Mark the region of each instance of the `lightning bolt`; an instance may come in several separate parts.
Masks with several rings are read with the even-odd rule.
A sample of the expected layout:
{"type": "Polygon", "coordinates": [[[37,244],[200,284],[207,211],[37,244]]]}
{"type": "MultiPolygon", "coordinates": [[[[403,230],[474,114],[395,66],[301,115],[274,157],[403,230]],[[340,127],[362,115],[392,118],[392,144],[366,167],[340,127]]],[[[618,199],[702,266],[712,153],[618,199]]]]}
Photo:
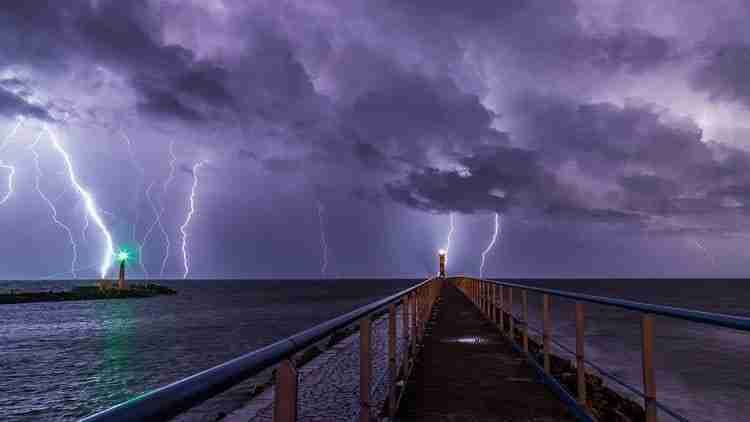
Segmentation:
{"type": "MultiPolygon", "coordinates": [[[[0,199],[0,205],[4,204],[11,197],[14,192],[14,185],[15,167],[11,165],[6,164],[2,161],[0,161],[0,168],[7,170],[9,172],[8,176],[7,191],[5,195],[0,199]]],[[[22,119],[18,119],[17,123],[3,140],[0,146],[0,151],[4,150],[8,146],[19,129],[23,121],[22,119]]]]}
{"type": "MultiPolygon", "coordinates": [[[[143,168],[138,162],[134,152],[132,142],[128,135],[124,131],[122,128],[119,132],[126,144],[129,157],[132,166],[139,173],[139,181],[136,190],[136,195],[134,203],[135,222],[132,226],[132,231],[131,235],[133,242],[137,242],[137,229],[140,218],[140,208],[139,208],[141,193],[141,186],[143,183],[143,179],[145,172],[143,168]]],[[[139,250],[143,246],[139,244],[139,250]]]]}
{"type": "Polygon", "coordinates": [[[90,221],[88,217],[88,213],[84,213],[84,225],[82,229],[81,235],[83,240],[86,241],[87,237],[88,229],[89,229],[90,221]]]}
{"type": "Polygon", "coordinates": [[[15,167],[11,165],[7,165],[0,161],[0,168],[8,170],[9,174],[8,176],[7,191],[5,195],[0,199],[0,205],[4,204],[11,197],[14,192],[14,183],[15,167]]]}
{"type": "Polygon", "coordinates": [[[144,235],[143,239],[140,243],[138,247],[138,257],[139,265],[144,275],[148,278],[148,272],[143,262],[143,249],[147,242],[153,230],[158,223],[160,223],[160,216],[159,211],[154,203],[150,193],[152,188],[153,188],[154,182],[151,182],[146,190],[146,197],[155,215],[155,219],[149,227],[144,235]]]}
{"type": "Polygon", "coordinates": [[[198,176],[198,171],[206,162],[202,160],[196,163],[195,163],[192,169],[193,182],[189,199],[189,210],[183,225],[179,228],[182,235],[182,242],[181,247],[183,258],[184,271],[183,275],[183,279],[186,279],[190,270],[187,249],[187,240],[188,236],[186,231],[189,224],[195,211],[195,197],[199,179],[198,176]]]}
{"type": "Polygon", "coordinates": [[[170,159],[169,163],[170,169],[169,173],[162,186],[162,198],[159,215],[158,214],[159,222],[159,226],[165,240],[165,252],[160,271],[160,277],[162,277],[166,267],[170,252],[171,244],[169,236],[165,229],[161,223],[160,219],[165,210],[164,203],[164,198],[172,181],[173,181],[176,167],[177,158],[174,152],[174,141],[172,140],[169,145],[169,151],[170,159]]]}
{"type": "Polygon", "coordinates": [[[20,118],[19,118],[16,124],[6,136],[0,144],[0,151],[2,151],[11,143],[13,138],[16,134],[20,127],[24,119],[20,118]]]}
{"type": "Polygon", "coordinates": [[[712,263],[712,264],[716,264],[716,261],[715,256],[713,256],[705,246],[697,239],[693,238],[692,240],[695,246],[703,252],[709,259],[712,263]]]}
{"type": "Polygon", "coordinates": [[[483,275],[483,270],[485,263],[485,259],[487,255],[493,248],[496,242],[499,231],[500,221],[499,217],[499,213],[496,212],[494,215],[494,232],[491,241],[485,250],[481,253],[480,276],[480,280],[483,275]]]}
{"type": "Polygon", "coordinates": [[[70,272],[73,278],[77,278],[76,267],[78,258],[77,245],[72,231],[69,226],[68,226],[58,219],[58,215],[56,207],[52,201],[44,194],[41,188],[41,178],[43,174],[41,168],[39,160],[39,155],[35,149],[41,138],[43,131],[40,131],[33,143],[28,147],[32,154],[36,171],[35,182],[35,187],[39,195],[46,203],[50,209],[52,221],[67,233],[69,242],[71,246],[72,254],[71,268],[70,272]]]}
{"type": "Polygon", "coordinates": [[[328,248],[325,233],[324,214],[325,210],[322,202],[318,201],[317,206],[320,228],[320,238],[322,253],[322,259],[321,274],[325,274],[328,264],[328,248]]]}
{"type": "Polygon", "coordinates": [[[84,202],[85,208],[89,216],[100,230],[105,241],[105,250],[100,267],[100,275],[103,279],[107,275],[114,252],[112,237],[103,220],[100,214],[93,197],[79,182],[71,159],[68,153],[59,142],[54,132],[50,129],[48,125],[44,124],[44,129],[48,134],[54,149],[60,154],[64,162],[69,179],[71,184],[84,202]]]}
{"type": "Polygon", "coordinates": [[[452,239],[455,229],[454,215],[451,211],[451,213],[449,213],[449,226],[450,224],[449,230],[444,248],[446,255],[446,264],[449,254],[447,253],[451,250],[450,249],[452,243],[452,239]]]}

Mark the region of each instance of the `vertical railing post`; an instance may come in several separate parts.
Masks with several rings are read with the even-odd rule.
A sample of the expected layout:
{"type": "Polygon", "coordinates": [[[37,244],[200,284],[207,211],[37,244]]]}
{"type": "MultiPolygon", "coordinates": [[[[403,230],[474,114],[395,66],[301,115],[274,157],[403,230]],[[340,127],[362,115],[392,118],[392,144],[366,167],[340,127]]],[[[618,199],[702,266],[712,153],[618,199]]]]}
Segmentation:
{"type": "Polygon", "coordinates": [[[529,350],[528,345],[528,316],[527,291],[523,289],[521,293],[522,295],[522,315],[523,323],[522,327],[523,343],[523,349],[527,354],[529,350]]]}
{"type": "Polygon", "coordinates": [[[586,386],[585,375],[584,352],[584,314],[583,303],[577,301],[575,305],[576,335],[576,358],[577,374],[578,396],[578,401],[582,406],[586,406],[586,386]]]}
{"type": "Polygon", "coordinates": [[[280,363],[276,369],[276,375],[274,409],[274,422],[297,422],[297,403],[298,381],[298,374],[294,365],[289,359],[285,359],[280,363]]]}
{"type": "Polygon", "coordinates": [[[477,281],[477,300],[476,305],[479,309],[481,313],[482,311],[482,283],[479,281],[477,281]]]}
{"type": "Polygon", "coordinates": [[[484,285],[484,312],[486,316],[487,314],[487,318],[492,318],[492,310],[490,307],[490,292],[492,291],[490,283],[485,282],[484,285]]]}
{"type": "Polygon", "coordinates": [[[480,287],[480,308],[483,314],[486,316],[486,308],[485,304],[486,300],[486,285],[483,281],[479,281],[480,287]]]}
{"type": "Polygon", "coordinates": [[[643,380],[645,401],[644,404],[646,415],[646,422],[657,422],[656,393],[653,360],[653,316],[649,314],[643,314],[642,319],[642,358],[643,380]]]}
{"type": "Polygon", "coordinates": [[[543,343],[544,365],[544,369],[547,374],[551,376],[550,359],[550,298],[548,294],[543,294],[543,343]]]}
{"type": "Polygon", "coordinates": [[[504,334],[505,328],[505,302],[504,298],[505,290],[504,286],[501,285],[500,288],[499,300],[500,318],[500,329],[504,334]]]}
{"type": "Polygon", "coordinates": [[[481,304],[482,312],[485,316],[486,318],[487,314],[487,285],[485,282],[481,281],[482,291],[482,295],[481,304]]]}
{"type": "Polygon", "coordinates": [[[395,392],[396,382],[396,368],[397,364],[396,359],[396,311],[395,304],[391,303],[389,307],[388,343],[388,366],[389,388],[389,414],[391,419],[395,416],[396,398],[395,392]]]}
{"type": "Polygon", "coordinates": [[[371,373],[371,360],[370,339],[371,335],[370,328],[370,317],[366,316],[360,320],[360,353],[359,360],[360,365],[359,382],[360,409],[359,422],[370,422],[370,395],[371,373]]]}
{"type": "Polygon", "coordinates": [[[515,342],[514,322],[513,317],[513,288],[508,287],[508,293],[507,310],[509,317],[509,325],[510,337],[511,341],[515,342]]]}
{"type": "Polygon", "coordinates": [[[422,288],[419,288],[416,293],[416,303],[417,327],[416,325],[417,331],[416,336],[419,342],[422,338],[423,310],[423,293],[422,288]]]}
{"type": "Polygon", "coordinates": [[[401,300],[401,311],[402,315],[401,319],[402,325],[402,336],[406,342],[408,340],[409,336],[408,313],[408,297],[404,296],[401,300]]]}
{"type": "Polygon", "coordinates": [[[416,353],[417,335],[417,319],[416,310],[417,312],[416,303],[416,292],[412,292],[410,295],[411,315],[411,339],[410,337],[411,343],[411,347],[412,353],[416,353]]]}
{"type": "Polygon", "coordinates": [[[491,321],[496,324],[497,322],[497,317],[496,298],[497,286],[494,284],[492,284],[491,287],[490,307],[491,313],[491,321]]]}

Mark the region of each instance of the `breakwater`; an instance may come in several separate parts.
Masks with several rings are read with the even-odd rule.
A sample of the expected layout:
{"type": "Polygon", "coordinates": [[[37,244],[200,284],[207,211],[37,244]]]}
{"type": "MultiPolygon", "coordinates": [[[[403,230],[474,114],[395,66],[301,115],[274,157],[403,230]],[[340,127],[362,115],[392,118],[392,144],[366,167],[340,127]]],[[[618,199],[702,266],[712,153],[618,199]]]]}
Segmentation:
{"type": "Polygon", "coordinates": [[[114,288],[102,288],[99,286],[78,286],[68,291],[56,291],[28,292],[12,290],[7,293],[0,294],[0,304],[12,304],[42,302],[73,301],[111,299],[140,298],[144,298],[162,295],[172,295],[177,294],[177,291],[171,288],[152,283],[146,283],[142,284],[133,284],[124,289],[114,288]]]}

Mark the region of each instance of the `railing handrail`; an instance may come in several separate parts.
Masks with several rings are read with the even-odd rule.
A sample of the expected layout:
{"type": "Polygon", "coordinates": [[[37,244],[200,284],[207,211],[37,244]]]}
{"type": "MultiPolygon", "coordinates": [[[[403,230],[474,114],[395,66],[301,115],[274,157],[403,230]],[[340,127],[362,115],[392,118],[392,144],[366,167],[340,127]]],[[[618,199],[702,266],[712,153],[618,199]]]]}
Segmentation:
{"type": "Polygon", "coordinates": [[[318,341],[349,325],[398,301],[434,279],[430,278],[416,285],[295,334],[269,345],[165,386],[153,390],[80,420],[80,422],[110,422],[144,420],[165,420],[181,413],[220,393],[293,355],[303,350],[318,341]]]}
{"type": "MultiPolygon", "coordinates": [[[[617,307],[625,309],[700,323],[715,326],[719,326],[743,331],[750,332],[750,318],[710,312],[700,311],[683,308],[619,299],[538,287],[522,284],[486,279],[477,279],[482,281],[502,286],[522,289],[548,295],[562,297],[573,300],[617,307]]],[[[472,277],[464,277],[470,279],[472,277]]]]}

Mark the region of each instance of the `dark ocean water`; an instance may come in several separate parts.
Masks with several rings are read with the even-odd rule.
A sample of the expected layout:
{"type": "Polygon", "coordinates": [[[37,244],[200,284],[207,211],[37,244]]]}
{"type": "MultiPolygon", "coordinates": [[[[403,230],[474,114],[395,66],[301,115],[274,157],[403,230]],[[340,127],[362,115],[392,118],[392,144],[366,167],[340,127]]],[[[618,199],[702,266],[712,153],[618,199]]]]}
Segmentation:
{"type": "MultiPolygon", "coordinates": [[[[179,295],[141,299],[0,305],[0,421],[69,421],[108,407],[148,390],[182,378],[273,342],[406,287],[419,280],[356,280],[298,280],[166,281],[161,283],[178,289],[179,295]]],[[[0,282],[0,290],[12,287],[30,289],[69,288],[79,282],[0,282]]]]}
{"type": "MultiPolygon", "coordinates": [[[[146,299],[12,305],[0,305],[0,421],[69,421],[123,401],[139,393],[176,380],[272,342],[405,287],[419,280],[357,280],[287,280],[179,281],[163,282],[180,290],[178,295],[146,299]]],[[[656,342],[657,389],[659,398],[693,421],[747,421],[750,414],[750,334],[661,318],[656,318],[656,342]]],[[[535,282],[544,286],[750,317],[750,282],[743,280],[561,280],[535,282]]],[[[586,356],[640,388],[640,343],[638,314],[594,305],[586,307],[586,356]]],[[[554,333],[571,347],[574,330],[572,303],[553,300],[554,333]]],[[[0,283],[0,290],[14,286],[30,289],[68,288],[76,282],[0,283]]],[[[538,324],[540,299],[532,294],[530,304],[532,324],[538,324]]]]}
{"type": "MultiPolygon", "coordinates": [[[[686,322],[664,317],[655,317],[655,359],[657,398],[690,421],[750,421],[750,333],[686,322]]],[[[750,317],[750,280],[702,280],[694,279],[610,280],[548,280],[525,283],[546,287],[721,313],[750,317]]],[[[586,356],[591,360],[642,391],[640,321],[640,314],[615,308],[587,304],[584,309],[585,315],[586,356]]],[[[570,301],[553,299],[551,310],[554,335],[574,351],[575,344],[574,304],[570,301]]],[[[538,295],[529,295],[530,324],[540,327],[541,299],[538,295]]],[[[516,312],[520,312],[520,294],[515,293],[516,312]]],[[[659,420],[670,421],[675,419],[661,412],[659,420]]],[[[559,352],[559,356],[570,356],[559,352]]]]}

